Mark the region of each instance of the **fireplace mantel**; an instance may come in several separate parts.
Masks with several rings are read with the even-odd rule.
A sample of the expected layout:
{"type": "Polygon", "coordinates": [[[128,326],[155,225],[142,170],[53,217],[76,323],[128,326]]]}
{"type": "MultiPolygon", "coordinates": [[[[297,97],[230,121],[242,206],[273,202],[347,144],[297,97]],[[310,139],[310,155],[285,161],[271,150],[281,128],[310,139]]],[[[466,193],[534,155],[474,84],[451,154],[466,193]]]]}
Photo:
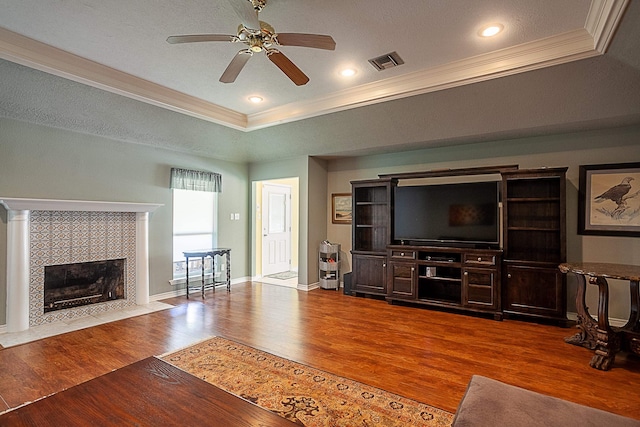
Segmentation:
{"type": "Polygon", "coordinates": [[[51,211],[72,211],[127,212],[154,212],[161,204],[118,202],[96,201],[68,200],[46,199],[20,198],[0,197],[0,205],[4,206],[6,210],[28,210],[51,211]]]}
{"type": "Polygon", "coordinates": [[[0,205],[7,209],[7,315],[6,324],[8,332],[18,332],[29,328],[30,237],[30,211],[104,212],[135,213],[135,252],[136,256],[135,265],[135,303],[140,305],[149,303],[149,265],[148,242],[148,227],[149,213],[164,205],[159,204],[120,202],[65,200],[0,197],[0,205]]]}

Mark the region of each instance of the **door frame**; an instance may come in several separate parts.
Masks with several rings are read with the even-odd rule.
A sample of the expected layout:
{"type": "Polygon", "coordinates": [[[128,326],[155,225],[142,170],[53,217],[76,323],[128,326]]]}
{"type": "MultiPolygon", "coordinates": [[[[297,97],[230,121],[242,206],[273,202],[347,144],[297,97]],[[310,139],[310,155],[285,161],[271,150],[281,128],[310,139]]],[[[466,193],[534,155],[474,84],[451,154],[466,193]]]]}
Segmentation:
{"type": "Polygon", "coordinates": [[[253,242],[254,240],[252,259],[252,279],[258,281],[263,277],[262,270],[262,185],[265,183],[278,185],[279,184],[291,186],[291,270],[297,271],[299,263],[299,192],[299,177],[291,177],[287,178],[253,181],[252,210],[253,242]]]}
{"type": "MultiPolygon", "coordinates": [[[[275,184],[268,182],[264,182],[262,188],[262,234],[263,238],[262,243],[262,276],[278,273],[291,270],[291,236],[292,232],[291,221],[291,195],[292,189],[291,185],[275,184]],[[274,265],[269,265],[269,260],[274,254],[270,254],[269,243],[265,240],[268,235],[267,229],[269,225],[268,217],[270,216],[269,210],[271,205],[264,197],[271,194],[285,195],[285,207],[283,211],[284,218],[281,219],[284,224],[284,230],[280,233],[273,233],[279,235],[276,241],[276,247],[278,247],[277,242],[284,242],[285,262],[280,262],[274,261],[274,265]],[[267,267],[281,267],[284,269],[275,268],[275,271],[267,267]]],[[[275,258],[281,258],[283,254],[279,253],[279,249],[275,251],[275,258]]]]}

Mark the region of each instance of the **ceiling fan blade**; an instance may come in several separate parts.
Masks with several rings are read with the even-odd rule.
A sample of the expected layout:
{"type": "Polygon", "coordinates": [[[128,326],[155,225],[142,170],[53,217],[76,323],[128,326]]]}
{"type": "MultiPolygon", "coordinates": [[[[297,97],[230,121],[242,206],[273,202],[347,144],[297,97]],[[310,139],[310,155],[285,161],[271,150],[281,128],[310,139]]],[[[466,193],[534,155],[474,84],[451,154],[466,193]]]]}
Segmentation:
{"type": "Polygon", "coordinates": [[[229,64],[220,78],[219,81],[223,83],[233,83],[245,65],[252,55],[251,51],[243,50],[239,51],[229,64]]]}
{"type": "Polygon", "coordinates": [[[258,17],[258,12],[254,8],[250,0],[229,0],[228,1],[234,10],[241,20],[242,23],[246,28],[256,30],[260,30],[260,25],[258,17]]]}
{"type": "Polygon", "coordinates": [[[298,46],[321,49],[331,50],[335,50],[336,43],[332,37],[327,35],[296,33],[277,33],[277,40],[280,45],[287,46],[298,46]]]}
{"type": "Polygon", "coordinates": [[[294,64],[283,54],[280,52],[274,52],[270,54],[269,53],[268,58],[281,70],[298,86],[305,85],[310,79],[294,64]]]}
{"type": "Polygon", "coordinates": [[[171,44],[187,43],[200,42],[223,41],[229,42],[233,41],[234,36],[229,35],[215,34],[204,34],[200,35],[181,35],[171,36],[167,38],[167,42],[171,44]]]}

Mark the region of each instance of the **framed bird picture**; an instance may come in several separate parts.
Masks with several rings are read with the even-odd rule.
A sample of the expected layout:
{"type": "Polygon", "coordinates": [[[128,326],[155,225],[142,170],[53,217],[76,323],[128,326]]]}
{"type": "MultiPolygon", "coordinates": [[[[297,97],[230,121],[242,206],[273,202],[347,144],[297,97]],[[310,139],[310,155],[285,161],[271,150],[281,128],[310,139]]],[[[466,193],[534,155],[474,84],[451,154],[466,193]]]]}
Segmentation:
{"type": "Polygon", "coordinates": [[[640,236],[640,163],[581,165],[579,180],[578,233],[586,235],[640,236]]]}

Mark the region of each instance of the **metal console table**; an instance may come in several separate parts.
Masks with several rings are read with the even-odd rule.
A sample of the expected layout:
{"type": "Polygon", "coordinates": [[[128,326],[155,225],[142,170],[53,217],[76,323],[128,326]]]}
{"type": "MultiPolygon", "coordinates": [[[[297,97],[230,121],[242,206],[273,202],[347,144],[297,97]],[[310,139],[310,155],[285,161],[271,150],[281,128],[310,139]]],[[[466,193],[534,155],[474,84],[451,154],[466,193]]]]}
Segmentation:
{"type": "Polygon", "coordinates": [[[230,248],[213,248],[211,249],[207,249],[184,251],[183,253],[186,259],[186,295],[188,299],[189,297],[190,288],[196,290],[200,289],[202,293],[202,298],[204,298],[206,289],[213,289],[215,292],[215,286],[226,284],[228,293],[230,290],[230,248]],[[189,258],[201,258],[201,283],[197,286],[190,286],[189,279],[189,258]],[[226,260],[226,281],[215,281],[215,274],[216,256],[224,256],[226,260]],[[211,257],[213,262],[213,272],[212,282],[205,286],[204,261],[206,257],[211,257]]]}

